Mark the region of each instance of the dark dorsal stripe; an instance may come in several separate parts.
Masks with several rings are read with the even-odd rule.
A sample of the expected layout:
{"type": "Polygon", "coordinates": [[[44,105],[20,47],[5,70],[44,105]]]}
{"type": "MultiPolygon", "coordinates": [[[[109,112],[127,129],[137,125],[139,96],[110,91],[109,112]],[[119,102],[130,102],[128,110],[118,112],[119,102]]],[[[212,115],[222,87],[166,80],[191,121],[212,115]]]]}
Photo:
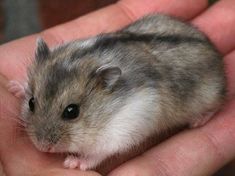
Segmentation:
{"type": "Polygon", "coordinates": [[[207,41],[198,38],[185,36],[175,35],[161,35],[159,36],[155,34],[138,34],[126,32],[125,33],[121,32],[120,33],[112,34],[101,34],[93,46],[78,51],[73,54],[71,59],[74,60],[84,56],[97,50],[102,50],[114,47],[115,45],[119,43],[137,42],[152,43],[150,42],[162,43],[166,43],[170,44],[175,45],[183,43],[193,43],[197,44],[204,43],[207,41]]]}

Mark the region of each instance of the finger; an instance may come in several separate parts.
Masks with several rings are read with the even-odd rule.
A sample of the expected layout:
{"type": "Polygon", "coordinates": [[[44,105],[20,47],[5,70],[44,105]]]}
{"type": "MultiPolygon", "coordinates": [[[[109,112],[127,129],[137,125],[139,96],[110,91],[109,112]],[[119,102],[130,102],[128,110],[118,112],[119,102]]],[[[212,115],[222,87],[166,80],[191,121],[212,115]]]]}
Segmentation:
{"type": "Polygon", "coordinates": [[[0,66],[0,74],[10,80],[25,80],[26,74],[26,69],[29,64],[30,64],[33,57],[34,56],[33,51],[35,50],[36,44],[36,34],[32,36],[26,37],[0,46],[0,55],[1,59],[0,66]]]}
{"type": "Polygon", "coordinates": [[[91,171],[86,171],[86,172],[75,169],[49,169],[51,170],[46,170],[38,171],[40,172],[32,175],[37,176],[101,176],[101,175],[95,172],[91,171]]]}
{"type": "Polygon", "coordinates": [[[235,49],[234,51],[224,57],[224,61],[226,70],[227,80],[227,86],[228,94],[229,98],[235,98],[235,49]]]}
{"type": "MultiPolygon", "coordinates": [[[[76,38],[86,37],[92,35],[94,35],[98,33],[105,32],[116,30],[125,25],[145,14],[159,11],[172,14],[186,18],[192,17],[196,15],[206,8],[207,4],[207,0],[199,0],[195,1],[191,0],[180,0],[182,1],[174,0],[166,0],[168,1],[160,0],[149,0],[145,1],[139,0],[123,0],[116,4],[107,7],[89,14],[77,19],[59,26],[52,28],[41,33],[41,34],[51,46],[62,42],[72,40],[76,38]],[[188,10],[189,7],[193,9],[188,10]]],[[[0,72],[4,75],[9,79],[16,79],[20,80],[25,78],[26,74],[26,66],[30,63],[33,56],[33,51],[35,48],[35,39],[37,35],[33,35],[1,46],[0,49],[0,56],[2,61],[0,65],[0,72]]]]}
{"type": "Polygon", "coordinates": [[[113,5],[107,7],[89,14],[65,24],[56,27],[46,31],[44,34],[44,37],[48,35],[56,40],[62,41],[67,41],[76,38],[86,37],[97,34],[97,33],[114,31],[122,27],[139,18],[144,15],[155,12],[162,12],[173,15],[181,17],[187,19],[194,17],[199,13],[204,10],[207,6],[207,1],[205,0],[190,1],[186,0],[176,1],[178,0],[148,0],[144,1],[140,0],[122,0],[113,5]],[[69,30],[71,32],[66,32],[69,30]]]}
{"type": "Polygon", "coordinates": [[[235,154],[234,146],[235,144],[235,118],[231,118],[235,116],[235,111],[233,107],[235,106],[235,101],[231,101],[222,112],[218,114],[216,118],[211,121],[205,126],[200,128],[187,131],[177,135],[147,152],[141,156],[121,166],[109,175],[114,176],[127,175],[131,176],[136,174],[143,175],[147,173],[146,175],[154,175],[163,176],[167,175],[182,176],[191,176],[212,175],[215,171],[234,158],[235,154]]]}
{"type": "Polygon", "coordinates": [[[233,36],[235,36],[235,4],[234,0],[221,0],[209,9],[193,20],[193,23],[198,26],[201,30],[205,32],[216,45],[221,52],[221,53],[225,54],[230,52],[231,50],[235,48],[235,41],[233,36]]]}
{"type": "Polygon", "coordinates": [[[202,0],[196,1],[188,0],[190,1],[180,0],[182,1],[174,0],[175,1],[169,0],[158,0],[157,2],[153,0],[141,1],[142,0],[135,1],[137,0],[120,0],[119,3],[124,10],[127,15],[134,19],[138,18],[144,15],[146,15],[146,12],[149,13],[157,12],[164,13],[179,17],[186,19],[190,19],[194,17],[200,13],[204,10],[205,10],[208,4],[208,1],[202,0]]]}

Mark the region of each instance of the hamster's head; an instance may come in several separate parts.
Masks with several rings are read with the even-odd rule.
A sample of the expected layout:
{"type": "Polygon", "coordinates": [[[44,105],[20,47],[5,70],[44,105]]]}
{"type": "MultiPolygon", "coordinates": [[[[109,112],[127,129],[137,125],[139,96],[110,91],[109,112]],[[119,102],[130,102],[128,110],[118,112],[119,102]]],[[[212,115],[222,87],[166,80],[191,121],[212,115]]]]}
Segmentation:
{"type": "Polygon", "coordinates": [[[76,152],[85,153],[88,148],[92,148],[97,142],[106,125],[110,122],[110,117],[121,105],[122,100],[120,96],[115,96],[114,93],[118,88],[117,83],[120,79],[122,74],[120,68],[108,66],[99,66],[94,59],[86,58],[74,58],[76,55],[74,49],[67,45],[62,46],[51,51],[43,40],[39,40],[37,44],[36,54],[34,64],[29,68],[28,77],[28,86],[26,90],[26,94],[23,106],[23,117],[26,124],[26,130],[30,138],[34,144],[39,150],[47,152],[76,152]]]}

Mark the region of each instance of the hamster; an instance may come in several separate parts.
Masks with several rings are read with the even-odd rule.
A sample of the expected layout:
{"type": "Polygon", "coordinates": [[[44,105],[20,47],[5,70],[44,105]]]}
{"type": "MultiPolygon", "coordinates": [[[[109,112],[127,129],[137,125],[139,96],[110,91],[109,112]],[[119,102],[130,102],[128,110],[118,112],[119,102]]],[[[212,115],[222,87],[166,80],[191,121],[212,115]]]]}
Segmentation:
{"type": "Polygon", "coordinates": [[[109,157],[128,152],[138,147],[147,139],[152,136],[160,136],[167,131],[180,126],[197,127],[205,124],[224,103],[226,92],[226,84],[223,61],[219,53],[204,34],[191,25],[169,16],[160,14],[147,16],[115,32],[102,34],[86,39],[73,41],[59,46],[51,50],[42,39],[38,40],[35,55],[35,60],[28,70],[28,78],[26,86],[20,85],[14,81],[10,83],[10,90],[23,97],[22,115],[27,133],[37,149],[44,152],[61,153],[68,154],[63,165],[68,168],[79,168],[83,170],[94,169],[109,157]]]}

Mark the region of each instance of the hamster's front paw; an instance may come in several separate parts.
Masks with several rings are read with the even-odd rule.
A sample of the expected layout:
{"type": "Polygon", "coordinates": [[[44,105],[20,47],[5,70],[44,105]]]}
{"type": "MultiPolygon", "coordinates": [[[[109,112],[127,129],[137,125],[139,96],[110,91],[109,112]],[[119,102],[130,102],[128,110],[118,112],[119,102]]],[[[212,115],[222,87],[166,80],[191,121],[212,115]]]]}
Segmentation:
{"type": "Polygon", "coordinates": [[[68,156],[67,156],[64,162],[64,167],[69,169],[73,169],[78,168],[83,171],[89,170],[92,169],[96,167],[99,161],[94,158],[80,158],[76,156],[70,155],[68,156]]]}
{"type": "Polygon", "coordinates": [[[69,168],[67,169],[72,169],[79,168],[79,169],[84,171],[89,169],[89,165],[87,164],[87,160],[79,158],[79,157],[71,155],[70,155],[68,156],[67,156],[64,162],[64,167],[69,168]]]}
{"type": "Polygon", "coordinates": [[[18,98],[23,98],[25,95],[25,89],[23,85],[24,84],[22,84],[15,80],[11,80],[7,85],[8,91],[12,93],[12,94],[18,98]]]}
{"type": "Polygon", "coordinates": [[[79,168],[80,164],[80,161],[78,157],[77,156],[69,155],[68,155],[65,160],[64,163],[64,167],[70,169],[72,169],[79,168]]]}

